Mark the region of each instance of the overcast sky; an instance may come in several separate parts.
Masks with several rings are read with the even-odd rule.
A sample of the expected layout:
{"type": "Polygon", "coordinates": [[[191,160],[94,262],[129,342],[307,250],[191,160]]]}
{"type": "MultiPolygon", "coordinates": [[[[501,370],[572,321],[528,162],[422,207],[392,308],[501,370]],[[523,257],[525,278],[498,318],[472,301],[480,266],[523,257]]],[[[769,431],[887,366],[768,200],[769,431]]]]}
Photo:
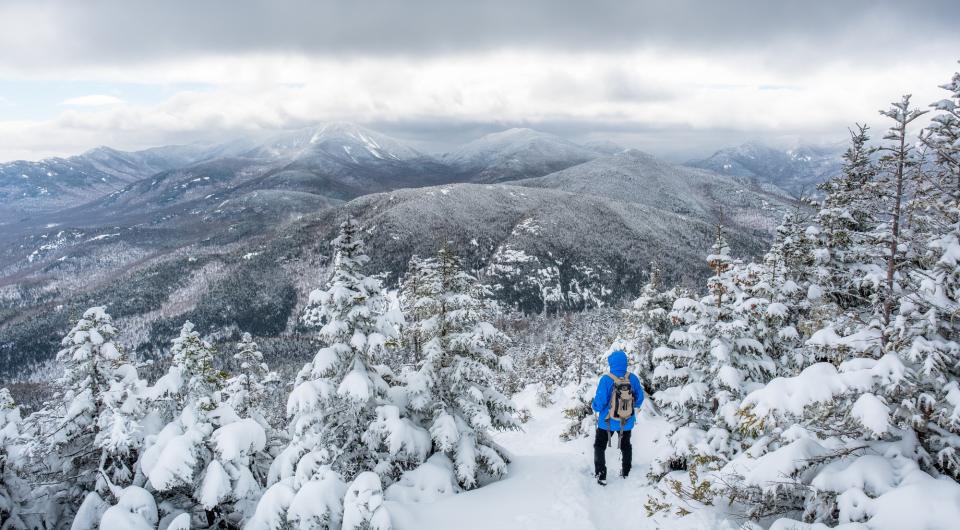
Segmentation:
{"type": "Polygon", "coordinates": [[[101,144],[126,149],[196,141],[214,141],[253,132],[306,126],[331,119],[358,122],[434,151],[509,126],[528,126],[580,140],[607,139],[679,160],[752,139],[777,144],[838,141],[855,120],[884,126],[876,111],[906,92],[923,105],[943,97],[938,88],[958,67],[960,48],[956,0],[866,1],[573,1],[393,0],[328,2],[316,1],[79,1],[5,0],[0,3],[0,160],[74,154],[101,144]]]}

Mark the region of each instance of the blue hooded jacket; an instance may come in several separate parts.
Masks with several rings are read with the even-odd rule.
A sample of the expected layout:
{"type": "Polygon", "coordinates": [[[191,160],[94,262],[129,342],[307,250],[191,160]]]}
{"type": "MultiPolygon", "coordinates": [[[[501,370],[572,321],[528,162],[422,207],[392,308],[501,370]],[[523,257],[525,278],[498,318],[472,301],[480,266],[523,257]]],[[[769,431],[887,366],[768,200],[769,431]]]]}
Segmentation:
{"type": "MultiPolygon", "coordinates": [[[[614,431],[621,431],[620,420],[611,419],[608,423],[607,417],[612,393],[614,386],[614,380],[605,373],[600,379],[592,405],[593,410],[599,414],[598,423],[598,429],[614,431]]],[[[615,351],[608,356],[609,372],[620,378],[627,374],[628,359],[624,351],[615,351]]],[[[631,372],[628,377],[636,397],[635,408],[639,408],[644,400],[644,393],[638,377],[631,372]]],[[[635,425],[635,415],[623,425],[622,430],[631,430],[635,425]]]]}

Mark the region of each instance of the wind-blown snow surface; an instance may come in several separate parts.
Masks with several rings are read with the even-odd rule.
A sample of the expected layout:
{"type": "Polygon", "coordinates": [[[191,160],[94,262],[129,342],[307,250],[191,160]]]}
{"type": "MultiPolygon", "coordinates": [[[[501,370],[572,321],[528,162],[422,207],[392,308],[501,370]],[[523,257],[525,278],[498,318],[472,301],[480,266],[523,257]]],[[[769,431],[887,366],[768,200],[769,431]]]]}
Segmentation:
{"type": "MultiPolygon", "coordinates": [[[[508,476],[503,480],[469,492],[425,495],[422,502],[413,502],[412,486],[396,489],[388,488],[386,496],[393,523],[397,530],[514,530],[584,530],[618,528],[644,529],[665,528],[705,528],[736,529],[739,525],[715,509],[701,510],[681,520],[654,518],[647,518],[643,506],[652,489],[645,476],[657,434],[668,428],[666,422],[643,413],[639,418],[632,439],[634,447],[634,473],[627,479],[613,477],[607,487],[598,486],[593,477],[592,438],[563,443],[558,437],[568,422],[561,412],[571,404],[572,389],[560,389],[555,395],[556,403],[547,408],[537,407],[534,389],[530,387],[514,397],[518,406],[528,408],[534,417],[524,425],[524,432],[499,433],[496,441],[511,452],[513,457],[508,476]]],[[[616,470],[619,465],[619,452],[612,448],[607,451],[608,468],[616,470]]],[[[429,484],[429,477],[423,477],[422,485],[429,484]]]]}

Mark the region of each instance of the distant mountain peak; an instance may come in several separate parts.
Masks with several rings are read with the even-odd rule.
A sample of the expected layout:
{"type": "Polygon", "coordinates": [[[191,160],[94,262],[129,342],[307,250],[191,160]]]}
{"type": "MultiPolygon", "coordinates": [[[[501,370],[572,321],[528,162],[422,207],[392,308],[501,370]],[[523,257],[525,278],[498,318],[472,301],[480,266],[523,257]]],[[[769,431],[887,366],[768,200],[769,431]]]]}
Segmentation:
{"type": "Polygon", "coordinates": [[[90,149],[83,152],[81,156],[95,156],[102,155],[115,156],[123,153],[123,152],[105,145],[101,145],[90,149]]]}
{"type": "Polygon", "coordinates": [[[488,137],[494,137],[498,136],[505,137],[528,137],[555,136],[555,135],[526,127],[516,127],[512,128],[509,128],[502,131],[489,134],[488,137]]]}
{"type": "Polygon", "coordinates": [[[314,128],[314,132],[310,142],[315,144],[317,139],[334,136],[335,137],[347,137],[357,139],[363,136],[373,136],[379,134],[371,130],[351,122],[339,121],[335,121],[322,124],[314,128]]]}
{"type": "Polygon", "coordinates": [[[488,134],[465,144],[442,157],[444,161],[459,168],[460,172],[468,175],[467,180],[478,182],[502,182],[540,176],[591,160],[602,156],[600,152],[575,143],[562,137],[528,128],[513,128],[488,134]]]}
{"type": "Polygon", "coordinates": [[[622,152],[626,150],[623,146],[609,140],[592,140],[590,141],[582,142],[582,145],[603,154],[614,155],[622,152]]]}
{"type": "Polygon", "coordinates": [[[556,135],[528,128],[511,128],[504,130],[487,134],[465,144],[454,151],[445,155],[445,158],[460,159],[468,158],[493,152],[512,152],[528,148],[532,143],[555,146],[555,151],[565,150],[585,152],[592,152],[592,150],[556,135]]]}
{"type": "Polygon", "coordinates": [[[657,157],[644,151],[634,148],[627,148],[613,156],[633,158],[640,159],[656,161],[662,161],[657,157]]]}
{"type": "Polygon", "coordinates": [[[718,173],[775,185],[792,193],[810,194],[816,190],[816,185],[835,174],[839,170],[843,148],[842,145],[817,145],[798,143],[790,149],[780,149],[753,140],[737,146],[720,149],[706,159],[689,161],[685,165],[714,171],[718,173]]]}
{"type": "Polygon", "coordinates": [[[318,149],[331,156],[335,156],[351,162],[357,162],[362,158],[397,161],[424,158],[422,153],[398,140],[350,122],[336,121],[277,134],[268,139],[265,143],[251,151],[252,156],[273,158],[314,156],[318,149]]]}

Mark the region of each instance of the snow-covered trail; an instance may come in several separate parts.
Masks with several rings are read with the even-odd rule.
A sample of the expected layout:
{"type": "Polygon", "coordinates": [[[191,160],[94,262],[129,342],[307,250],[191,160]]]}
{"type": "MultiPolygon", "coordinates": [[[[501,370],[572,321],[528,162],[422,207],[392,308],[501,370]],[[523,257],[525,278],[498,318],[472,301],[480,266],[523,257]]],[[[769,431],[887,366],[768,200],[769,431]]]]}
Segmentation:
{"type": "MultiPolygon", "coordinates": [[[[546,408],[536,407],[533,389],[528,389],[514,398],[517,403],[530,409],[534,417],[524,425],[524,432],[499,433],[496,440],[513,454],[508,476],[499,482],[468,492],[443,498],[431,503],[405,504],[390,502],[389,506],[395,527],[401,530],[526,530],[537,529],[566,530],[596,530],[623,527],[626,519],[630,528],[663,528],[663,521],[647,520],[643,506],[650,490],[645,476],[655,435],[665,427],[661,420],[641,416],[633,435],[634,453],[634,472],[627,480],[617,477],[620,463],[619,451],[609,448],[606,456],[611,479],[606,487],[599,486],[593,478],[592,438],[563,443],[558,437],[568,422],[561,412],[570,402],[558,391],[558,403],[546,408]]],[[[705,521],[698,517],[692,517],[679,527],[704,528],[705,521]]],[[[716,525],[714,519],[706,527],[716,525]]]]}

